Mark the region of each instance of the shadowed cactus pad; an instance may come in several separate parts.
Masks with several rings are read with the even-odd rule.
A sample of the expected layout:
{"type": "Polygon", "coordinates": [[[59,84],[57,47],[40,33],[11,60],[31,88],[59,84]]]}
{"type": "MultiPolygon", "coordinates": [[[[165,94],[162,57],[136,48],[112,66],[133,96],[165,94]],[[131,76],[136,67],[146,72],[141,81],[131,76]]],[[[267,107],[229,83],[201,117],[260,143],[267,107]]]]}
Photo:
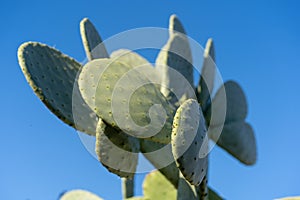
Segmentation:
{"type": "Polygon", "coordinates": [[[141,151],[145,157],[146,158],[151,162],[153,166],[161,172],[176,188],[178,187],[179,171],[175,163],[174,157],[173,157],[171,148],[170,144],[163,144],[154,142],[147,140],[141,140],[140,145],[141,143],[141,151]]]}
{"type": "Polygon", "coordinates": [[[188,40],[182,35],[176,33],[171,35],[166,45],[162,49],[157,58],[156,63],[157,70],[162,74],[162,83],[161,92],[174,104],[178,105],[177,101],[182,102],[189,98],[195,98],[194,89],[192,88],[193,82],[193,75],[192,56],[189,48],[188,40]],[[177,97],[173,95],[176,93],[177,97]]]}
{"type": "Polygon", "coordinates": [[[178,32],[184,34],[186,34],[185,30],[183,26],[178,17],[174,14],[170,16],[169,23],[169,33],[170,35],[175,33],[178,32]]]}
{"type": "Polygon", "coordinates": [[[166,96],[169,101],[177,106],[181,103],[187,99],[191,98],[195,98],[193,86],[193,75],[192,54],[189,43],[188,39],[184,33],[184,29],[178,19],[174,14],[170,19],[170,23],[169,26],[170,30],[170,34],[169,39],[166,44],[161,50],[156,60],[156,67],[159,73],[162,75],[161,80],[161,92],[166,96]]]}
{"type": "Polygon", "coordinates": [[[214,47],[212,39],[209,39],[206,44],[205,50],[203,55],[204,59],[200,78],[196,93],[197,97],[203,111],[206,111],[207,107],[211,100],[210,96],[212,93],[214,85],[215,77],[215,72],[216,68],[215,63],[215,56],[214,47]]]}
{"type": "Polygon", "coordinates": [[[239,160],[243,163],[247,165],[253,165],[256,161],[256,143],[253,130],[251,126],[243,121],[232,122],[234,123],[225,124],[224,126],[221,134],[218,140],[217,139],[217,144],[239,160]]]}
{"type": "Polygon", "coordinates": [[[109,56],[102,40],[96,29],[93,24],[92,24],[88,18],[84,18],[80,23],[80,31],[83,44],[86,54],[89,60],[91,60],[99,58],[108,58],[109,56]]]}
{"type": "Polygon", "coordinates": [[[78,87],[76,81],[77,73],[79,72],[81,65],[73,59],[63,54],[57,50],[41,43],[33,42],[27,42],[20,46],[18,50],[18,59],[22,70],[28,82],[36,94],[51,111],[59,118],[66,123],[81,131],[95,135],[95,131],[97,120],[97,118],[93,111],[91,111],[82,98],[78,90],[78,87]]]}
{"type": "Polygon", "coordinates": [[[180,106],[176,112],[173,123],[172,138],[172,151],[174,156],[176,160],[177,165],[183,175],[191,184],[195,185],[199,185],[206,173],[207,167],[207,153],[208,149],[205,121],[198,103],[196,100],[190,100],[192,99],[186,101],[180,106]]]}
{"type": "Polygon", "coordinates": [[[180,173],[180,177],[178,182],[177,199],[180,200],[195,200],[199,199],[197,192],[196,187],[190,184],[185,178],[182,174],[183,173],[180,173]]]}
{"type": "Polygon", "coordinates": [[[246,98],[240,86],[236,82],[232,81],[228,81],[218,90],[212,102],[214,104],[213,111],[209,110],[207,116],[210,116],[210,112],[215,112],[217,117],[210,121],[210,124],[213,128],[209,134],[210,138],[215,141],[218,145],[224,149],[236,158],[241,162],[248,165],[253,165],[256,161],[256,143],[254,133],[252,127],[244,121],[247,115],[247,105],[246,98]],[[226,108],[226,114],[225,123],[220,136],[218,138],[217,130],[220,130],[222,125],[221,121],[218,117],[222,115],[218,113],[224,112],[226,108]],[[226,106],[224,106],[224,102],[220,99],[224,99],[224,95],[226,99],[226,106]]]}
{"type": "Polygon", "coordinates": [[[235,82],[233,81],[227,81],[219,89],[216,94],[213,100],[214,107],[211,108],[215,110],[209,110],[207,115],[210,116],[212,111],[216,113],[216,118],[212,119],[214,120],[209,122],[213,126],[217,126],[222,124],[222,119],[219,119],[218,116],[222,116],[220,112],[226,112],[226,116],[225,121],[226,124],[236,121],[243,120],[246,118],[247,114],[248,111],[246,98],[244,93],[240,86],[235,82]],[[224,96],[226,99],[226,106],[224,106],[224,96]],[[223,110],[226,109],[225,111],[223,110]]]}
{"type": "Polygon", "coordinates": [[[112,128],[104,124],[104,122],[100,119],[97,127],[96,138],[96,152],[98,156],[100,162],[110,171],[120,176],[121,177],[132,178],[135,172],[138,160],[139,144],[138,139],[132,137],[122,132],[119,132],[112,128]]]}

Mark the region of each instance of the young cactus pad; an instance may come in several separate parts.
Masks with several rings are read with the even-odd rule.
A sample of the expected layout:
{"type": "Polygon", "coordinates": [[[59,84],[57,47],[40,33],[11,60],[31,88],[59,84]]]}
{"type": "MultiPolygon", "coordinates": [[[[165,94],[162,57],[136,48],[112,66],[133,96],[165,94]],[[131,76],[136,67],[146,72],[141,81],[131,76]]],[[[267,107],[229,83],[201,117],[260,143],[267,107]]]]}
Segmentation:
{"type": "Polygon", "coordinates": [[[69,191],[65,193],[61,196],[59,200],[103,200],[103,199],[92,193],[88,191],[82,190],[73,190],[69,191]]]}
{"type": "Polygon", "coordinates": [[[196,100],[191,100],[191,99],[184,102],[178,109],[175,115],[173,123],[172,138],[171,145],[172,143],[172,151],[176,161],[178,167],[183,175],[191,184],[195,185],[199,185],[206,173],[207,167],[207,148],[205,147],[207,144],[206,137],[206,130],[205,121],[198,103],[196,100]]]}
{"type": "Polygon", "coordinates": [[[176,199],[177,193],[174,187],[160,172],[156,170],[149,173],[145,178],[143,185],[144,195],[145,199],[162,200],[169,200],[176,199]]]}
{"type": "MultiPolygon", "coordinates": [[[[143,184],[143,189],[144,197],[136,197],[145,200],[194,200],[198,199],[199,196],[196,190],[196,187],[191,185],[187,182],[186,182],[185,178],[182,178],[182,183],[186,183],[184,187],[180,182],[181,186],[177,189],[171,184],[170,183],[166,177],[161,174],[158,170],[156,170],[151,172],[145,177],[143,184]]],[[[222,198],[212,190],[213,189],[208,188],[208,194],[209,200],[222,200],[222,198]]]]}

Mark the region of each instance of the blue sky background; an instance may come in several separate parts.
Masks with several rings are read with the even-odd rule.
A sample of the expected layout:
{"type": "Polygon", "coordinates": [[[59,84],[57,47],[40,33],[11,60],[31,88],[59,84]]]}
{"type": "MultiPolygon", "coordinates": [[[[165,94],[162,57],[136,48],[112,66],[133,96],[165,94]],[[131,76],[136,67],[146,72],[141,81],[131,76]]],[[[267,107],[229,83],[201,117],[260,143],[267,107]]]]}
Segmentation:
{"type": "MultiPolygon", "coordinates": [[[[224,80],[234,79],[240,83],[247,95],[249,106],[249,114],[247,119],[254,127],[258,145],[258,161],[254,167],[245,167],[218,147],[214,149],[210,158],[209,184],[220,194],[230,200],[251,199],[261,200],[291,195],[300,195],[300,129],[299,125],[300,103],[300,3],[296,1],[218,1],[214,0],[184,1],[175,0],[171,1],[154,0],[150,1],[92,1],[88,0],[82,1],[12,1],[0,1],[1,30],[0,34],[2,67],[0,108],[1,112],[0,169],[0,200],[54,200],[64,190],[80,188],[89,190],[108,200],[116,200],[121,198],[120,181],[115,175],[108,173],[106,169],[86,151],[75,131],[58,120],[41,102],[33,93],[26,81],[19,67],[16,54],[18,46],[25,41],[39,41],[55,47],[80,61],[84,60],[85,56],[81,42],[79,31],[79,22],[84,17],[89,17],[101,34],[104,39],[125,30],[144,26],[167,27],[169,16],[174,13],[178,15],[190,36],[203,45],[209,37],[214,38],[216,50],[216,61],[224,80]]],[[[144,175],[138,175],[136,193],[141,194],[141,185],[144,175]]]]}

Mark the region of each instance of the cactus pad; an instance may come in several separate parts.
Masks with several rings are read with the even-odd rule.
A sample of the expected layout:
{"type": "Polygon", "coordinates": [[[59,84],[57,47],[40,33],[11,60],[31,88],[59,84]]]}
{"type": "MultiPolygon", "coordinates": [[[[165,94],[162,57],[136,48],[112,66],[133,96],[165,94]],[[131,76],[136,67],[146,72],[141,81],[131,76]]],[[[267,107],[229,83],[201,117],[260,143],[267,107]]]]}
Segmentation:
{"type": "Polygon", "coordinates": [[[146,74],[148,79],[154,84],[158,84],[161,82],[161,78],[160,75],[154,68],[145,58],[138,54],[130,50],[126,49],[120,49],[115,51],[110,55],[112,59],[123,63],[132,68],[141,67],[143,67],[141,69],[143,72],[143,74],[146,74]]]}
{"type": "Polygon", "coordinates": [[[100,119],[97,126],[96,139],[96,151],[99,160],[109,171],[118,175],[121,177],[132,178],[135,172],[138,160],[139,144],[138,139],[132,137],[122,132],[118,132],[113,128],[107,125],[100,119]]]}
{"type": "Polygon", "coordinates": [[[209,198],[209,200],[223,200],[223,198],[219,196],[216,192],[209,188],[208,194],[209,198]]]}
{"type": "Polygon", "coordinates": [[[184,34],[186,34],[185,30],[182,24],[178,18],[174,13],[173,16],[172,14],[169,20],[169,33],[170,35],[175,33],[178,32],[184,34]]]}
{"type": "Polygon", "coordinates": [[[94,135],[97,121],[97,117],[94,113],[85,103],[77,89],[76,77],[81,65],[73,59],[63,54],[57,50],[41,43],[33,42],[28,42],[21,45],[18,50],[18,60],[25,77],[35,93],[52,112],[61,120],[79,130],[94,135]]]}
{"type": "Polygon", "coordinates": [[[276,199],[274,200],[300,200],[300,196],[296,197],[288,197],[276,199]]]}
{"type": "Polygon", "coordinates": [[[88,191],[82,190],[73,190],[69,191],[64,194],[60,197],[60,200],[103,200],[103,199],[92,193],[88,191]]]}
{"type": "Polygon", "coordinates": [[[175,163],[174,157],[173,157],[170,144],[165,145],[160,143],[154,142],[147,140],[141,140],[140,145],[141,143],[141,151],[146,158],[151,162],[153,166],[157,169],[177,188],[178,184],[179,175],[179,171],[175,163]]]}
{"type": "Polygon", "coordinates": [[[181,34],[176,33],[171,35],[167,43],[161,50],[157,58],[156,62],[156,66],[159,73],[162,74],[162,83],[161,92],[173,103],[177,105],[185,100],[191,98],[195,98],[193,86],[193,72],[192,57],[189,44],[188,39],[181,34]],[[177,97],[173,95],[176,93],[177,97]]]}
{"type": "Polygon", "coordinates": [[[169,39],[166,44],[161,50],[156,60],[156,68],[158,72],[162,75],[161,80],[161,91],[167,99],[177,106],[181,103],[187,99],[191,98],[195,98],[193,87],[193,75],[192,54],[187,36],[185,35],[185,31],[181,23],[176,15],[171,15],[169,22],[169,39]]]}
{"type": "Polygon", "coordinates": [[[212,101],[213,105],[212,110],[208,110],[208,116],[210,116],[212,112],[213,112],[217,113],[215,115],[216,117],[210,121],[210,125],[217,126],[222,124],[222,119],[219,119],[218,116],[223,116],[218,112],[224,112],[225,107],[226,109],[226,113],[225,124],[226,124],[237,121],[243,120],[246,118],[248,110],[247,109],[247,103],[245,95],[242,89],[236,82],[232,81],[227,81],[219,89],[216,94],[212,101]],[[224,95],[226,98],[226,108],[224,105],[224,95]],[[222,91],[226,91],[225,95],[222,91]]]}
{"type": "Polygon", "coordinates": [[[79,75],[78,82],[80,91],[83,98],[87,104],[92,110],[96,110],[97,109],[95,105],[97,87],[101,76],[103,72],[106,68],[111,62],[111,60],[109,59],[101,59],[101,63],[97,59],[89,62],[83,67],[79,75]]]}
{"type": "Polygon", "coordinates": [[[195,185],[199,185],[206,173],[207,167],[207,148],[208,143],[207,139],[205,121],[200,107],[196,100],[190,99],[186,101],[178,108],[174,118],[173,124],[172,137],[172,151],[178,167],[183,175],[191,184],[195,185]]]}
{"type": "Polygon", "coordinates": [[[180,176],[178,184],[177,195],[177,199],[180,200],[199,200],[197,192],[196,187],[190,184],[180,172],[180,176]]]}
{"type": "MultiPolygon", "coordinates": [[[[217,143],[217,144],[243,163],[249,165],[253,165],[256,161],[256,143],[254,134],[253,130],[250,125],[244,122],[247,115],[247,105],[246,98],[240,86],[236,82],[232,81],[228,81],[218,90],[212,102],[214,106],[212,108],[216,114],[217,117],[213,119],[210,123],[214,128],[212,130],[209,134],[209,137],[217,143]],[[216,130],[222,125],[221,120],[217,118],[222,114],[218,114],[218,112],[224,112],[224,102],[220,99],[224,98],[224,92],[220,92],[225,89],[227,102],[226,105],[226,114],[225,123],[222,131],[220,137],[216,136],[218,135],[216,130]]],[[[210,116],[211,111],[210,109],[207,116],[210,116]]]]}
{"type": "Polygon", "coordinates": [[[147,199],[143,197],[137,196],[139,197],[134,197],[124,199],[126,200],[149,200],[151,199],[147,199]]]}
{"type": "Polygon", "coordinates": [[[233,123],[225,124],[224,126],[221,134],[218,140],[216,141],[215,138],[211,138],[217,142],[217,144],[243,163],[247,165],[251,165],[255,164],[256,160],[256,142],[253,130],[251,126],[243,121],[238,121],[233,123]]]}
{"type": "Polygon", "coordinates": [[[204,59],[202,68],[201,75],[197,89],[197,97],[198,101],[200,104],[203,111],[204,111],[208,108],[207,107],[211,100],[210,96],[213,90],[214,83],[215,77],[215,55],[213,43],[212,39],[209,39],[206,44],[205,50],[204,53],[204,59]]]}
{"type": "MultiPolygon", "coordinates": [[[[103,68],[106,69],[99,75],[101,75],[97,84],[91,86],[96,88],[95,99],[95,105],[94,109],[98,115],[107,123],[116,128],[120,128],[127,133],[136,137],[141,137],[151,139],[158,142],[167,143],[170,141],[170,133],[174,109],[146,76],[138,70],[132,68],[125,64],[118,61],[113,61],[103,68]]],[[[99,59],[92,61],[92,64],[88,63],[84,68],[85,77],[98,76],[100,73],[94,73],[95,66],[92,65],[101,66],[106,65],[106,59],[99,59]]],[[[90,80],[82,79],[80,74],[79,81],[80,91],[88,90],[89,84],[83,83],[90,80]]]]}
{"type": "Polygon", "coordinates": [[[125,49],[120,49],[113,52],[112,51],[111,57],[114,61],[115,59],[118,60],[120,62],[127,64],[129,67],[134,68],[140,66],[147,65],[151,66],[151,64],[144,58],[138,54],[132,51],[125,49]]]}
{"type": "Polygon", "coordinates": [[[145,199],[154,200],[175,200],[177,195],[174,186],[158,171],[151,171],[146,177],[143,184],[144,197],[145,199]]]}
{"type": "Polygon", "coordinates": [[[91,60],[99,58],[108,58],[109,56],[102,40],[96,29],[93,24],[92,24],[88,18],[84,18],[80,23],[80,31],[83,44],[88,60],[91,60]]]}

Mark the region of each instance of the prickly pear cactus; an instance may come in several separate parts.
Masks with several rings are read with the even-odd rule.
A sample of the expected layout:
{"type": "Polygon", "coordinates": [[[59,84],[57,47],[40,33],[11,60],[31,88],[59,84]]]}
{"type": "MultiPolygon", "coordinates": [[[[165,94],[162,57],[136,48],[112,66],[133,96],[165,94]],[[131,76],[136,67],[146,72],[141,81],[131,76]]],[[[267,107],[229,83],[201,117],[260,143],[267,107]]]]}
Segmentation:
{"type": "MultiPolygon", "coordinates": [[[[110,171],[123,179],[123,199],[129,199],[157,200],[164,199],[192,200],[202,199],[216,200],[223,199],[207,187],[208,157],[208,142],[211,140],[246,165],[253,165],[256,161],[256,143],[252,127],[245,121],[248,111],[246,98],[240,86],[234,81],[225,82],[212,97],[216,73],[214,46],[212,39],[208,39],[203,56],[203,65],[198,85],[194,85],[192,54],[188,37],[182,24],[176,15],[171,15],[169,23],[169,39],[161,50],[155,62],[155,67],[143,57],[132,51],[124,49],[108,52],[94,25],[86,18],[80,22],[80,31],[83,44],[88,60],[84,66],[73,59],[53,48],[37,42],[28,42],[21,45],[18,51],[18,60],[26,79],[35,93],[42,101],[56,116],[67,124],[81,131],[96,137],[96,152],[100,163],[110,171]],[[144,192],[144,197],[133,197],[134,177],[138,163],[138,156],[141,152],[158,170],[148,174],[143,184],[144,192]]],[[[59,200],[72,200],[83,199],[100,200],[101,198],[89,192],[80,190],[74,190],[64,194],[59,200]]]]}

